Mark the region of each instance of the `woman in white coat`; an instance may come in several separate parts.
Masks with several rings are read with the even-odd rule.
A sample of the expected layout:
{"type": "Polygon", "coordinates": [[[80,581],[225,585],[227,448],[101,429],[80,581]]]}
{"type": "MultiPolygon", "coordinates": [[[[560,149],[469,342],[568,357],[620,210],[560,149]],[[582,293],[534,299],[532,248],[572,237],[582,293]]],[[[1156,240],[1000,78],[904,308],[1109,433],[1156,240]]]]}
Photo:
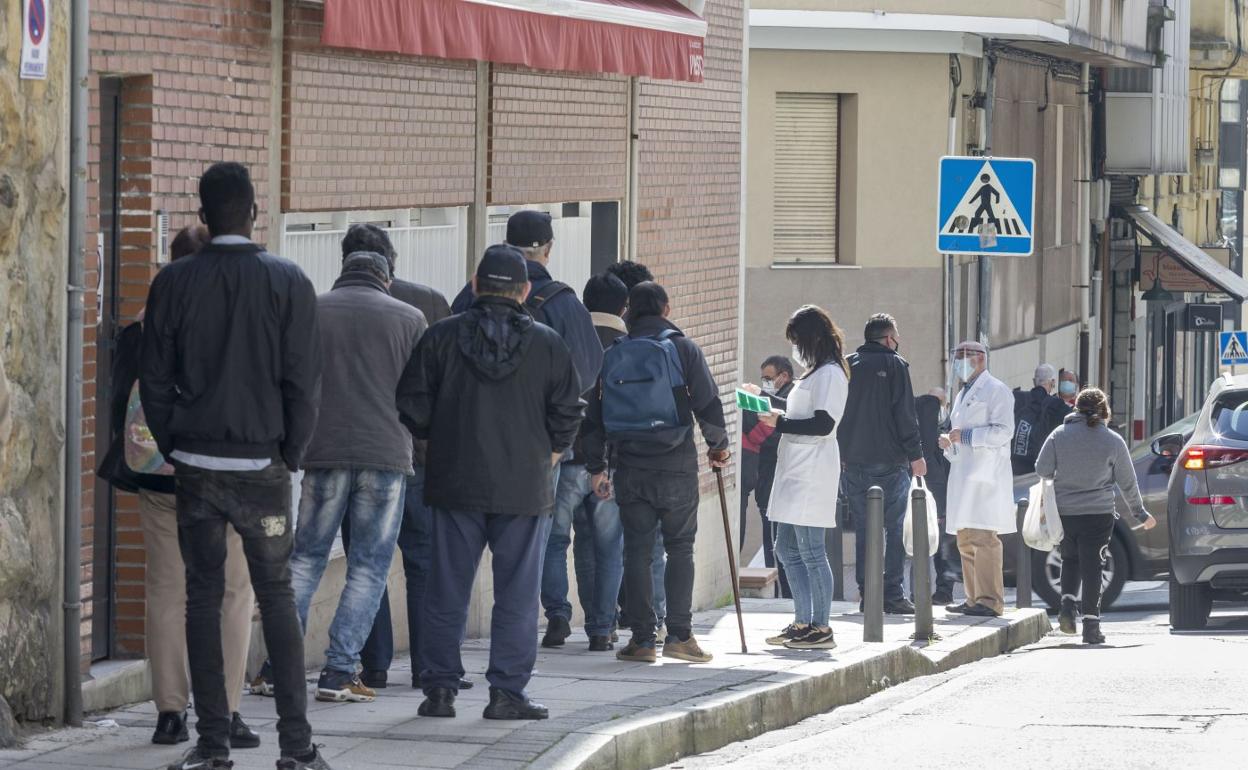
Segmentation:
{"type": "Polygon", "coordinates": [[[962,342],[955,350],[953,356],[954,376],[961,386],[950,413],[950,432],[940,438],[939,443],[950,463],[947,493],[947,533],[957,535],[967,597],[965,605],[949,605],[946,609],[950,612],[989,617],[999,616],[1005,609],[1002,567],[1002,546],[998,535],[1016,531],[1010,446],[1014,433],[1014,399],[1010,388],[987,372],[987,348],[978,342],[962,342]]]}
{"type": "Polygon", "coordinates": [[[775,477],[768,513],[776,532],[775,553],[785,569],[794,601],[794,620],[787,628],[767,642],[795,649],[830,649],[836,646],[829,623],[832,598],[833,578],[825,547],[826,529],[835,526],[841,463],[835,428],[842,418],[848,393],[848,368],[844,353],[844,335],[824,310],[811,304],[798,309],[789,320],[785,336],[794,346],[794,358],[807,369],[787,398],[784,411],[760,416],[760,422],[773,425],[781,436],[775,477]]]}

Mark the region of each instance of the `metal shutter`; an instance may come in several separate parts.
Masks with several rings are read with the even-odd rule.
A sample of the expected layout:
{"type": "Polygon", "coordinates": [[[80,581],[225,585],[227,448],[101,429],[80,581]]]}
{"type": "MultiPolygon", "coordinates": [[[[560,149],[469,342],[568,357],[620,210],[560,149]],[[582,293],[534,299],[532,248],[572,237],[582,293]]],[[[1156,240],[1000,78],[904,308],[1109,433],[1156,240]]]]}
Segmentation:
{"type": "Polygon", "coordinates": [[[815,93],[777,93],[774,132],[776,142],[773,227],[773,260],[779,262],[837,262],[839,126],[839,95],[815,93]]]}

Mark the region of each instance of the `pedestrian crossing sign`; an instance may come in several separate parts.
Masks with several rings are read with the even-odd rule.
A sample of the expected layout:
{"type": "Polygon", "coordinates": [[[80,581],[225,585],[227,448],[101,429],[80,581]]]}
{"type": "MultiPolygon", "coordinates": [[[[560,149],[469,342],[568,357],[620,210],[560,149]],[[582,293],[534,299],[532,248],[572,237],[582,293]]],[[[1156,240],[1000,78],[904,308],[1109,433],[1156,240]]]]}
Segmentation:
{"type": "Polygon", "coordinates": [[[1219,334],[1220,365],[1241,365],[1248,364],[1248,331],[1226,331],[1219,334]]]}
{"type": "Polygon", "coordinates": [[[940,159],[939,176],[937,251],[948,254],[1029,256],[1033,251],[1035,183],[1035,161],[1023,158],[962,157],[948,156],[940,159]]]}

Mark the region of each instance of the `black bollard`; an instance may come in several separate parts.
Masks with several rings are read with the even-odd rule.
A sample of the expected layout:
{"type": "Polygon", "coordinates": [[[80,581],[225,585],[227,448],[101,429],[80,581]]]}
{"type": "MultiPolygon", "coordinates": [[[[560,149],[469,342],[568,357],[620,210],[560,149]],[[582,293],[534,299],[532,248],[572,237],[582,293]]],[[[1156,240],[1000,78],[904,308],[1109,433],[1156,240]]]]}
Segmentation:
{"type": "Polygon", "coordinates": [[[836,523],[830,534],[830,544],[828,548],[833,577],[833,601],[844,601],[845,597],[844,584],[844,565],[843,561],[844,549],[844,531],[847,521],[846,513],[847,502],[843,496],[838,496],[836,523]]]}
{"type": "Polygon", "coordinates": [[[880,486],[871,486],[867,492],[867,519],[865,523],[864,606],[864,615],[863,638],[864,642],[883,642],[883,577],[884,531],[883,492],[880,486]]]}
{"type": "Polygon", "coordinates": [[[1030,608],[1032,604],[1032,550],[1027,544],[1022,535],[1023,525],[1029,503],[1028,497],[1018,499],[1016,515],[1018,538],[1016,561],[1016,608],[1030,608]]]}
{"type": "Polygon", "coordinates": [[[932,596],[930,575],[931,559],[926,506],[927,502],[925,489],[917,488],[912,491],[911,507],[913,551],[913,589],[915,600],[915,640],[926,640],[933,637],[932,596]]]}

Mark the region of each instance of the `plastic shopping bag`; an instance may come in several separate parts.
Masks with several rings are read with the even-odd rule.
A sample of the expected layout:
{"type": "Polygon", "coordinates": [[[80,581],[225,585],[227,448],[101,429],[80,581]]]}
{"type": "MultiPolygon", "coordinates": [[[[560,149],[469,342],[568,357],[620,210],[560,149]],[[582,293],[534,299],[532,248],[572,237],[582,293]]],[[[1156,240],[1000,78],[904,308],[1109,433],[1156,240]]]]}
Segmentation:
{"type": "Polygon", "coordinates": [[[913,493],[914,489],[920,489],[924,492],[926,499],[926,509],[928,544],[928,556],[934,555],[938,550],[940,532],[936,502],[934,497],[921,476],[912,478],[911,493],[907,497],[907,505],[903,528],[903,544],[907,555],[912,557],[914,553],[914,544],[912,519],[913,513],[913,493]]]}
{"type": "Polygon", "coordinates": [[[1029,502],[1023,525],[1022,536],[1029,547],[1044,552],[1049,552],[1061,542],[1064,532],[1057,509],[1053,481],[1041,479],[1029,489],[1029,502]]]}

